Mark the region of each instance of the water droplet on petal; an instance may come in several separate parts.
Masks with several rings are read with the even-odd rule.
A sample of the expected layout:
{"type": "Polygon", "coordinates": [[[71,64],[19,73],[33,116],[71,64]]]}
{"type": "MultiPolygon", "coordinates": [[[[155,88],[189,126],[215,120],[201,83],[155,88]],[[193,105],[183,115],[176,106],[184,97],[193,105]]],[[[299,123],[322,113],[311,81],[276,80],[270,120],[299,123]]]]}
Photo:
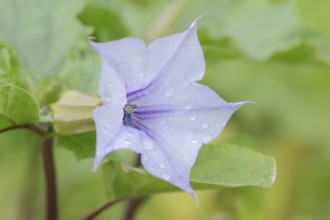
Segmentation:
{"type": "Polygon", "coordinates": [[[174,94],[174,89],[172,88],[166,88],[165,92],[165,96],[168,97],[172,97],[174,94]]]}
{"type": "Polygon", "coordinates": [[[206,129],[207,127],[208,129],[208,125],[209,124],[206,123],[202,124],[202,127],[206,129]]]}
{"type": "Polygon", "coordinates": [[[196,120],[196,116],[191,116],[190,119],[191,121],[195,121],[196,120]]]}
{"type": "Polygon", "coordinates": [[[149,160],[149,157],[146,155],[145,154],[142,158],[143,161],[145,161],[149,160]]]}
{"type": "Polygon", "coordinates": [[[166,119],[162,119],[161,121],[160,119],[159,125],[163,126],[167,124],[167,120],[166,119]]]}
{"type": "Polygon", "coordinates": [[[153,143],[151,141],[147,141],[143,143],[143,148],[146,150],[152,150],[154,147],[153,143]]]}
{"type": "Polygon", "coordinates": [[[223,124],[222,122],[222,126],[225,126],[226,125],[225,121],[223,124]]]}
{"type": "Polygon", "coordinates": [[[193,139],[192,142],[194,144],[196,144],[198,142],[197,139],[193,139]]]}
{"type": "Polygon", "coordinates": [[[164,169],[165,167],[165,165],[164,164],[160,164],[160,168],[164,169]]]}
{"type": "Polygon", "coordinates": [[[106,97],[104,97],[103,96],[102,101],[103,106],[106,102],[107,103],[111,102],[111,99],[106,97]]]}
{"type": "Polygon", "coordinates": [[[127,145],[131,144],[132,143],[128,140],[124,140],[124,144],[127,145]]]}
{"type": "Polygon", "coordinates": [[[216,120],[213,118],[211,118],[210,121],[213,122],[216,120]]]}
{"type": "Polygon", "coordinates": [[[162,173],[164,174],[161,174],[161,178],[163,178],[165,180],[169,180],[170,179],[170,175],[166,173],[162,173]]]}

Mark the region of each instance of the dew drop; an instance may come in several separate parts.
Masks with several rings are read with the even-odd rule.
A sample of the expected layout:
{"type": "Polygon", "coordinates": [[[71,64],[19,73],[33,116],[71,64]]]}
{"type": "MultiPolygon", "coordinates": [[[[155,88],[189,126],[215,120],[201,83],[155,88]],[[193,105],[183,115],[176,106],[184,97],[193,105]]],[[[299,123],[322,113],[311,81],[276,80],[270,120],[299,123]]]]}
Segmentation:
{"type": "Polygon", "coordinates": [[[169,180],[170,179],[170,175],[166,173],[162,173],[164,174],[161,174],[161,177],[165,180],[169,180]]]}
{"type": "Polygon", "coordinates": [[[167,88],[165,91],[165,96],[168,97],[172,97],[174,94],[174,89],[172,88],[167,88]]]}
{"type": "Polygon", "coordinates": [[[162,119],[159,123],[160,126],[163,126],[167,124],[167,120],[166,119],[162,119]]]}
{"type": "Polygon", "coordinates": [[[164,164],[160,164],[160,168],[164,169],[165,167],[165,165],[164,164]]]}
{"type": "Polygon", "coordinates": [[[191,121],[195,121],[196,120],[196,116],[191,116],[190,119],[191,121]]]}
{"type": "Polygon", "coordinates": [[[102,100],[102,104],[108,103],[112,101],[110,100],[112,99],[103,97],[102,100]]]}
{"type": "Polygon", "coordinates": [[[131,142],[127,140],[124,140],[124,144],[127,145],[131,144],[131,142]]]}
{"type": "Polygon", "coordinates": [[[216,120],[213,118],[211,118],[210,121],[213,122],[216,120]]]}
{"type": "Polygon", "coordinates": [[[134,131],[132,129],[128,129],[127,132],[127,136],[132,137],[134,137],[134,131]]]}
{"type": "Polygon", "coordinates": [[[196,144],[198,142],[197,139],[193,139],[192,142],[194,144],[196,144]]]}
{"type": "Polygon", "coordinates": [[[206,129],[207,127],[208,129],[208,125],[209,124],[206,123],[202,124],[202,127],[206,129]]]}
{"type": "Polygon", "coordinates": [[[154,147],[153,143],[149,141],[147,141],[143,143],[143,148],[146,150],[152,150],[154,147]]]}
{"type": "Polygon", "coordinates": [[[145,154],[142,158],[143,161],[148,161],[149,159],[150,158],[146,155],[145,154]]]}

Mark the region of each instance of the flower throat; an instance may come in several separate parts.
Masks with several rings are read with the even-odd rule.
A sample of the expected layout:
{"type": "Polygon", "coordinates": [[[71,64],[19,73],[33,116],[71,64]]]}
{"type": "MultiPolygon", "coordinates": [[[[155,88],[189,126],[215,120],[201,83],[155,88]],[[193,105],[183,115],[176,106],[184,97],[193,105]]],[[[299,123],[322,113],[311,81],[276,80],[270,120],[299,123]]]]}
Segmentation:
{"type": "Polygon", "coordinates": [[[124,113],[123,119],[123,123],[126,125],[131,125],[133,121],[132,114],[134,111],[134,110],[137,106],[133,104],[134,105],[130,104],[126,104],[123,109],[124,113]]]}

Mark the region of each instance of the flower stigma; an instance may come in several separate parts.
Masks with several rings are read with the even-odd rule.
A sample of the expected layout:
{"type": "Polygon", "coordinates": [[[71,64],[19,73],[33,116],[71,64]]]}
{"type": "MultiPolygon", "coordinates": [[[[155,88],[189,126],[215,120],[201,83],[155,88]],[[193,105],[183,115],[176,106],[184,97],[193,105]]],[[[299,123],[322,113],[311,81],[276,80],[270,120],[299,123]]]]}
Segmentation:
{"type": "Polygon", "coordinates": [[[130,104],[126,104],[123,109],[124,113],[123,120],[124,125],[132,125],[133,119],[132,120],[132,115],[131,115],[134,111],[134,110],[137,106],[138,105],[130,104]]]}

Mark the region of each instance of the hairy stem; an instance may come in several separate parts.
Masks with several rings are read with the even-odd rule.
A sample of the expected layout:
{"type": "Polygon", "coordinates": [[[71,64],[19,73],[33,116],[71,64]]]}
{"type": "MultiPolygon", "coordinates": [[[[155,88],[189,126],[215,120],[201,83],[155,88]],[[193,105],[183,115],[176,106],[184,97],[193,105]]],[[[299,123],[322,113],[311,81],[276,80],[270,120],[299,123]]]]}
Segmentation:
{"type": "Polygon", "coordinates": [[[58,219],[57,204],[57,199],[56,178],[53,151],[52,139],[51,138],[47,138],[43,141],[42,148],[42,152],[44,168],[46,183],[47,197],[46,195],[47,201],[47,220],[56,220],[58,219]]]}

